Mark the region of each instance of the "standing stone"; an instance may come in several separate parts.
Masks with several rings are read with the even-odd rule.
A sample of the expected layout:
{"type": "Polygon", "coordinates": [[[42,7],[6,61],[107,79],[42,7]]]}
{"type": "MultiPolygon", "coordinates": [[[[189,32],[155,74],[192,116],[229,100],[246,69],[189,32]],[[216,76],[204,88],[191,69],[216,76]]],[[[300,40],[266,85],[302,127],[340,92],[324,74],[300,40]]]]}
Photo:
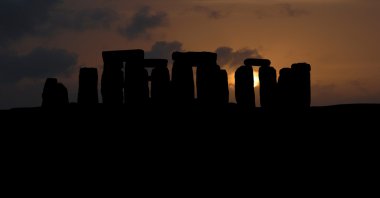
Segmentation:
{"type": "Polygon", "coordinates": [[[98,76],[97,69],[95,68],[81,68],[80,70],[79,81],[78,102],[78,104],[83,105],[93,105],[98,104],[98,76]]]}
{"type": "Polygon", "coordinates": [[[217,88],[220,86],[220,67],[214,63],[209,63],[211,64],[200,64],[197,68],[196,76],[197,90],[198,101],[202,104],[212,105],[217,103],[218,99],[220,100],[220,95],[221,97],[220,91],[221,90],[217,88]]]}
{"type": "Polygon", "coordinates": [[[195,95],[194,92],[194,85],[193,72],[192,67],[193,67],[192,63],[187,60],[183,57],[183,53],[178,52],[174,52],[172,56],[172,57],[174,61],[172,71],[172,83],[173,99],[175,103],[192,103],[194,100],[195,95]]]}
{"type": "Polygon", "coordinates": [[[294,106],[294,82],[292,69],[288,68],[284,68],[280,70],[280,75],[278,81],[278,103],[280,108],[293,108],[294,106]]]}
{"type": "Polygon", "coordinates": [[[260,103],[262,108],[270,109],[274,109],[276,107],[277,89],[277,78],[276,71],[273,67],[265,66],[261,66],[259,70],[260,90],[260,103]]]}
{"type": "Polygon", "coordinates": [[[58,83],[56,89],[57,89],[56,93],[57,91],[57,106],[64,106],[69,104],[68,91],[66,87],[61,83],[58,83]]]}
{"type": "Polygon", "coordinates": [[[130,60],[140,60],[144,59],[144,50],[122,50],[120,51],[106,51],[102,53],[104,63],[104,67],[101,82],[101,91],[103,99],[103,103],[107,105],[122,105],[124,96],[123,92],[124,84],[124,75],[122,70],[124,67],[124,63],[130,60]]]}
{"type": "Polygon", "coordinates": [[[188,98],[184,100],[186,101],[194,100],[194,85],[193,72],[192,67],[197,67],[196,75],[197,93],[197,98],[200,103],[209,104],[215,102],[216,92],[216,84],[218,81],[218,72],[220,71],[220,67],[216,63],[217,57],[217,53],[207,52],[185,52],[187,53],[173,52],[173,60],[175,61],[173,67],[173,76],[172,81],[175,94],[176,95],[183,98],[188,98]]]}
{"type": "Polygon", "coordinates": [[[228,75],[226,70],[220,70],[219,73],[218,77],[219,77],[217,85],[218,95],[217,99],[217,103],[221,103],[219,104],[225,105],[229,103],[229,96],[228,79],[228,75]]]}
{"type": "Polygon", "coordinates": [[[58,83],[58,80],[55,78],[48,78],[45,82],[45,83],[42,95],[42,107],[47,108],[63,107],[64,106],[69,104],[68,93],[66,88],[62,83],[58,83]]]}
{"type": "Polygon", "coordinates": [[[170,97],[170,76],[169,71],[167,67],[157,67],[152,70],[151,79],[151,94],[152,102],[156,104],[165,104],[169,103],[170,97]]]}
{"type": "Polygon", "coordinates": [[[294,80],[294,104],[296,108],[309,108],[311,104],[311,84],[310,75],[311,67],[309,64],[305,63],[296,63],[291,66],[292,71],[294,80]]]}
{"type": "Polygon", "coordinates": [[[149,80],[148,71],[143,67],[142,62],[138,64],[129,65],[128,62],[125,71],[125,91],[124,89],[125,95],[125,103],[130,105],[139,104],[147,104],[149,100],[149,80]]]}
{"type": "Polygon", "coordinates": [[[42,107],[50,107],[55,105],[56,101],[55,102],[56,96],[56,87],[58,83],[58,80],[55,78],[48,78],[45,82],[42,95],[42,107]]]}
{"type": "Polygon", "coordinates": [[[238,68],[235,73],[235,95],[237,104],[244,107],[250,108],[254,108],[255,106],[255,100],[254,85],[253,68],[250,66],[245,65],[238,68]]]}

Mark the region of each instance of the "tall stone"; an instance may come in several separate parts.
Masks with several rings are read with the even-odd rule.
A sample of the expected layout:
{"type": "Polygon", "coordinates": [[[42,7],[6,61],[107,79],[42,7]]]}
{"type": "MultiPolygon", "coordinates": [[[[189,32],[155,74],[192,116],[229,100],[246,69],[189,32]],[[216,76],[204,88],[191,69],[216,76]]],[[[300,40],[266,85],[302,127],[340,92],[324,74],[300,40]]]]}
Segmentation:
{"type": "Polygon", "coordinates": [[[58,80],[55,78],[47,78],[45,82],[42,95],[42,107],[50,107],[55,105],[56,101],[56,87],[58,83],[58,80]]]}
{"type": "Polygon", "coordinates": [[[259,70],[260,90],[260,103],[262,108],[270,109],[274,109],[276,107],[277,93],[277,78],[276,71],[273,67],[265,66],[261,66],[259,70]]]}
{"type": "Polygon", "coordinates": [[[173,102],[182,104],[183,103],[192,103],[194,100],[195,95],[194,90],[193,68],[192,62],[188,61],[185,56],[184,53],[178,52],[174,52],[172,55],[173,60],[172,77],[172,86],[173,102]]]}
{"type": "Polygon", "coordinates": [[[220,100],[221,93],[220,92],[221,90],[217,87],[219,87],[220,79],[220,67],[214,63],[209,63],[211,64],[200,64],[197,68],[196,76],[197,90],[198,101],[202,104],[212,105],[216,104],[218,100],[220,100]]]}
{"type": "Polygon", "coordinates": [[[98,75],[97,68],[81,68],[80,70],[79,81],[78,100],[78,104],[83,105],[91,105],[98,104],[99,100],[98,99],[98,75]]]}
{"type": "Polygon", "coordinates": [[[119,105],[123,104],[123,100],[124,96],[123,97],[124,79],[124,75],[122,69],[124,68],[124,64],[128,61],[133,60],[140,60],[144,59],[144,50],[122,50],[120,51],[106,51],[102,53],[104,64],[104,66],[101,83],[101,91],[103,99],[103,103],[107,105],[119,105]]]}
{"type": "Polygon", "coordinates": [[[294,89],[294,104],[296,108],[309,108],[311,104],[311,82],[310,75],[311,67],[309,64],[305,63],[296,63],[291,66],[292,71],[293,75],[293,79],[294,85],[293,83],[294,89]]]}
{"type": "Polygon", "coordinates": [[[168,104],[170,101],[170,76],[169,71],[167,67],[167,60],[164,61],[166,62],[161,62],[160,64],[159,62],[153,63],[157,66],[152,70],[151,79],[151,94],[152,102],[155,104],[168,104]]]}
{"type": "Polygon", "coordinates": [[[57,105],[60,106],[64,106],[69,104],[68,91],[66,87],[61,83],[58,83],[56,89],[57,89],[56,93],[57,91],[57,105]]]}
{"type": "Polygon", "coordinates": [[[172,81],[175,95],[185,98],[184,96],[186,95],[187,101],[194,100],[194,84],[193,73],[192,67],[197,67],[196,73],[197,95],[199,102],[205,104],[210,104],[215,102],[218,78],[220,67],[216,64],[217,54],[210,52],[187,52],[183,53],[179,52],[173,52],[173,60],[175,61],[173,67],[172,81]]]}
{"type": "Polygon", "coordinates": [[[149,79],[148,72],[143,66],[143,62],[140,63],[131,65],[130,66],[128,62],[127,65],[125,69],[125,91],[124,89],[125,95],[125,103],[128,104],[132,105],[137,104],[147,104],[149,100],[149,79]]]}
{"type": "Polygon", "coordinates": [[[250,66],[245,65],[238,68],[235,73],[235,95],[237,104],[244,107],[251,108],[255,107],[255,100],[254,85],[253,68],[250,66]]]}
{"type": "Polygon", "coordinates": [[[280,71],[280,75],[278,81],[278,103],[280,108],[293,108],[294,106],[295,99],[294,94],[294,82],[293,73],[292,69],[288,68],[282,68],[280,71]]]}
{"type": "Polygon", "coordinates": [[[220,70],[219,73],[218,77],[217,90],[218,94],[216,103],[217,102],[219,104],[225,105],[229,103],[229,94],[228,79],[228,75],[226,70],[220,70]]]}

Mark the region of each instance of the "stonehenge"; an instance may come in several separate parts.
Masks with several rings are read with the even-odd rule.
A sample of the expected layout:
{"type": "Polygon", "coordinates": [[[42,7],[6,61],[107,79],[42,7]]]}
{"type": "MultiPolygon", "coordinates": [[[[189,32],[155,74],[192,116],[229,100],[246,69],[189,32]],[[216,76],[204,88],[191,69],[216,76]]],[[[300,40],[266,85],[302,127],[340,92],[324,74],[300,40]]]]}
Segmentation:
{"type": "Polygon", "coordinates": [[[304,109],[310,107],[311,103],[310,73],[311,67],[308,63],[297,63],[292,65],[291,68],[284,68],[280,70],[280,75],[277,83],[276,68],[269,66],[271,65],[271,61],[267,59],[257,59],[252,58],[244,60],[244,65],[237,70],[235,74],[235,94],[237,103],[247,105],[247,100],[251,103],[255,102],[253,87],[253,71],[247,67],[259,66],[260,96],[260,101],[261,107],[265,109],[288,108],[304,109]]]}
{"type": "MultiPolygon", "coordinates": [[[[191,107],[192,105],[211,106],[221,106],[229,104],[229,74],[217,64],[217,54],[212,52],[172,52],[173,63],[171,76],[167,59],[146,59],[144,50],[138,49],[127,50],[107,51],[102,52],[103,64],[104,65],[101,77],[101,89],[102,103],[106,106],[119,106],[124,105],[141,107],[147,105],[163,106],[172,105],[179,105],[191,107]]],[[[241,107],[251,109],[256,107],[254,84],[255,80],[253,67],[258,67],[260,90],[260,107],[267,110],[284,109],[308,109],[311,104],[311,66],[307,63],[296,63],[287,68],[282,68],[279,72],[278,79],[276,70],[269,59],[247,58],[242,66],[235,70],[235,97],[237,105],[241,107]]],[[[98,90],[98,73],[97,68],[84,68],[80,69],[79,77],[78,100],[78,105],[99,105],[98,90]]],[[[45,83],[42,96],[42,107],[57,107],[69,104],[67,88],[55,78],[48,78],[45,83]]]]}

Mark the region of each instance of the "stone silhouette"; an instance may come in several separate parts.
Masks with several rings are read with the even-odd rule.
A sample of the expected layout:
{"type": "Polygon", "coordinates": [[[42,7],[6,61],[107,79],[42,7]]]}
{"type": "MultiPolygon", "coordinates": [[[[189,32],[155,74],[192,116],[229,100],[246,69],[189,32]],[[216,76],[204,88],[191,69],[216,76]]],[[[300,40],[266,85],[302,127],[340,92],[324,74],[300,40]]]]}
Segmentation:
{"type": "Polygon", "coordinates": [[[99,100],[98,99],[98,73],[96,68],[82,68],[80,69],[79,80],[78,100],[78,104],[83,105],[91,105],[98,104],[99,100]]]}
{"type": "Polygon", "coordinates": [[[291,66],[291,68],[284,68],[280,70],[280,75],[278,83],[278,94],[280,107],[284,108],[301,109],[309,108],[311,103],[311,91],[310,74],[311,66],[306,63],[296,63],[291,66]]]}
{"type": "Polygon", "coordinates": [[[149,100],[149,81],[151,81],[151,94],[152,102],[156,104],[160,104],[167,103],[170,98],[170,76],[168,68],[167,69],[168,60],[164,59],[144,59],[142,60],[133,61],[131,62],[127,62],[125,81],[126,83],[126,100],[132,104],[140,103],[141,104],[147,103],[149,100]],[[153,68],[151,76],[148,75],[146,68],[153,68]]]}
{"type": "Polygon", "coordinates": [[[193,73],[192,66],[193,68],[192,62],[188,61],[186,56],[185,53],[175,52],[172,55],[173,62],[172,75],[172,85],[173,103],[192,103],[194,100],[195,95],[194,90],[194,84],[193,73]]]}
{"type": "MultiPolygon", "coordinates": [[[[101,92],[104,104],[114,106],[126,104],[132,106],[136,104],[138,108],[148,105],[147,107],[160,107],[171,108],[170,105],[174,103],[176,108],[180,105],[186,109],[198,106],[205,107],[219,107],[226,106],[229,102],[228,76],[227,71],[221,69],[217,62],[217,54],[210,52],[174,52],[172,56],[173,60],[172,79],[168,68],[168,59],[144,59],[144,50],[135,50],[105,51],[102,54],[104,63],[104,67],[101,82],[101,92]],[[197,88],[197,99],[195,99],[195,83],[197,88]],[[193,68],[196,68],[196,78],[194,78],[193,68]],[[147,69],[151,70],[151,77],[147,69]]],[[[253,66],[259,66],[260,94],[260,101],[262,109],[269,110],[280,108],[291,109],[301,109],[310,108],[311,98],[310,76],[311,66],[306,63],[295,63],[289,68],[281,68],[278,83],[276,71],[271,65],[271,60],[249,58],[244,61],[244,65],[238,68],[235,73],[235,98],[239,107],[251,109],[255,107],[255,99],[253,66]]],[[[95,105],[99,103],[97,87],[98,81],[97,68],[80,68],[79,81],[78,104],[83,105],[95,105]]],[[[67,90],[65,86],[53,78],[48,78],[43,91],[43,107],[51,107],[62,106],[69,103],[67,90]]]]}
{"type": "Polygon", "coordinates": [[[149,100],[149,77],[148,72],[144,67],[144,59],[140,59],[142,60],[135,60],[127,61],[125,67],[125,77],[124,90],[125,104],[133,104],[131,105],[140,104],[147,104],[149,100]]]}
{"type": "Polygon", "coordinates": [[[270,60],[266,59],[260,59],[250,58],[252,59],[247,59],[244,61],[245,65],[250,66],[260,66],[259,72],[260,90],[260,101],[261,107],[269,109],[271,109],[275,108],[276,104],[276,95],[277,90],[276,89],[277,85],[276,70],[272,67],[270,66],[271,62],[270,60]]]}
{"type": "Polygon", "coordinates": [[[58,83],[58,80],[55,78],[48,78],[45,82],[45,83],[42,95],[42,107],[50,108],[63,107],[69,104],[68,93],[67,89],[62,83],[58,83]]]}
{"type": "Polygon", "coordinates": [[[271,65],[271,61],[267,59],[266,59],[250,58],[249,59],[245,59],[244,64],[244,65],[249,66],[260,66],[269,67],[271,65]]]}
{"type": "Polygon", "coordinates": [[[228,79],[226,84],[224,74],[226,73],[221,72],[220,66],[216,64],[217,57],[217,53],[207,52],[188,52],[184,53],[178,52],[174,52],[172,57],[174,61],[173,70],[173,78],[172,78],[174,94],[181,100],[188,101],[194,100],[194,83],[193,72],[192,67],[196,67],[196,75],[197,95],[197,99],[199,103],[212,105],[210,104],[224,103],[225,99],[225,95],[229,94],[225,92],[228,88],[228,79]],[[185,90],[181,89],[185,87],[185,90]]]}
{"type": "Polygon", "coordinates": [[[265,66],[264,67],[260,67],[259,71],[260,89],[260,101],[261,107],[269,109],[274,109],[277,105],[277,78],[276,71],[273,67],[265,66]]]}
{"type": "Polygon", "coordinates": [[[217,97],[216,104],[220,104],[225,105],[229,103],[229,97],[228,80],[228,75],[226,70],[220,70],[219,73],[218,78],[217,91],[218,95],[217,97]]]}
{"type": "Polygon", "coordinates": [[[296,63],[291,66],[293,81],[293,86],[294,102],[295,108],[306,108],[310,107],[311,103],[311,82],[310,75],[311,67],[309,64],[305,63],[296,63]]]}
{"type": "Polygon", "coordinates": [[[253,69],[251,66],[243,65],[236,70],[235,75],[235,96],[237,104],[245,108],[251,108],[255,107],[255,101],[254,84],[253,69]]]}
{"type": "MultiPolygon", "coordinates": [[[[123,104],[123,89],[125,86],[124,79],[124,75],[122,69],[124,68],[124,64],[128,61],[135,60],[140,60],[144,59],[144,51],[139,49],[135,50],[131,50],[111,51],[104,51],[102,54],[104,63],[104,67],[101,82],[101,91],[103,99],[103,103],[107,105],[119,105],[123,104]]],[[[140,73],[144,73],[143,71],[140,73]]]]}
{"type": "Polygon", "coordinates": [[[146,59],[145,61],[146,67],[153,67],[153,68],[150,80],[151,80],[151,98],[153,103],[156,104],[167,104],[170,100],[170,75],[169,71],[167,67],[168,63],[168,60],[164,59],[146,59]]]}
{"type": "Polygon", "coordinates": [[[291,68],[281,68],[280,73],[278,81],[278,104],[280,108],[292,108],[294,105],[294,100],[295,102],[294,95],[294,83],[293,72],[291,68]]]}

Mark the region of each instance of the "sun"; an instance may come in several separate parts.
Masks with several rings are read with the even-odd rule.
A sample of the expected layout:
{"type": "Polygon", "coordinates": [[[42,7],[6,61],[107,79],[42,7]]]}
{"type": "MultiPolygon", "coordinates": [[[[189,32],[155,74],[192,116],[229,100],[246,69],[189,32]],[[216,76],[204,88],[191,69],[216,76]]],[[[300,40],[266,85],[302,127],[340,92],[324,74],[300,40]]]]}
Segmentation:
{"type": "Polygon", "coordinates": [[[255,88],[259,86],[259,76],[257,71],[254,71],[254,86],[255,88]]]}

